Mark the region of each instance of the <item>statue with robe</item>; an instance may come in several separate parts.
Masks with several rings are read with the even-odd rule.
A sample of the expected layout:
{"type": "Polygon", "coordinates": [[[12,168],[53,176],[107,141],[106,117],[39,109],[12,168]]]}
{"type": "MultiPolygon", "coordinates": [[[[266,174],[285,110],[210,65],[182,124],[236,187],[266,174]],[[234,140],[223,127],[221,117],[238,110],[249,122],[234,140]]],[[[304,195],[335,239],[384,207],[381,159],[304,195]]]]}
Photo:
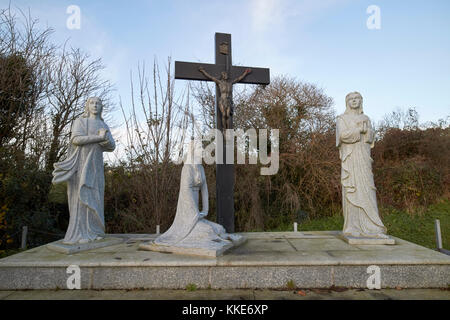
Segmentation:
{"type": "Polygon", "coordinates": [[[374,132],[369,118],[363,114],[362,97],[360,93],[356,92],[351,92],[346,97],[346,111],[337,117],[336,134],[336,144],[339,149],[341,164],[342,201],[344,220],[343,234],[348,236],[387,239],[386,230],[379,216],[376,198],[376,188],[374,182],[372,171],[372,159],[370,153],[374,143],[374,132]]]}
{"type": "MultiPolygon", "coordinates": [[[[208,196],[208,191],[204,169],[201,163],[201,148],[200,143],[196,143],[193,139],[190,144],[189,149],[184,161],[181,175],[180,188],[176,213],[175,218],[170,228],[164,233],[155,239],[153,244],[159,246],[167,246],[198,249],[207,249],[219,251],[225,246],[230,247],[234,244],[242,242],[243,236],[232,234],[227,234],[225,228],[219,224],[210,221],[206,219],[209,207],[208,196]],[[199,194],[201,194],[202,210],[199,207],[199,194]]],[[[154,246],[147,249],[153,250],[154,246]]],[[[141,248],[146,249],[144,244],[141,248]]]]}
{"type": "Polygon", "coordinates": [[[96,97],[91,97],[86,101],[84,114],[75,120],[72,125],[69,151],[66,160],[54,164],[53,183],[67,182],[69,211],[70,215],[69,224],[63,243],[68,244],[86,243],[96,240],[101,240],[105,235],[104,208],[104,173],[103,152],[115,150],[115,142],[108,127],[101,117],[103,107],[101,99],[96,97]]]}

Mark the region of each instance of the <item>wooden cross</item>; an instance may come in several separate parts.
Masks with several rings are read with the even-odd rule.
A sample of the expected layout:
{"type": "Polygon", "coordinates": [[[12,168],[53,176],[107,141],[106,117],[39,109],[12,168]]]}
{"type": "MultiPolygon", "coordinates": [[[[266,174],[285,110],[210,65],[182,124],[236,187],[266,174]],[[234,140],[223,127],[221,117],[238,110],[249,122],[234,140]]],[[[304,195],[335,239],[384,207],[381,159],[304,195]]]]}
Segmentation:
{"type": "MultiPolygon", "coordinates": [[[[231,34],[219,33],[215,33],[215,64],[196,63],[175,61],[175,79],[207,81],[212,81],[216,82],[216,121],[218,129],[224,131],[233,127],[232,122],[233,111],[232,98],[232,85],[235,83],[259,84],[266,85],[270,83],[270,72],[268,68],[252,68],[232,65],[231,34]]],[[[223,142],[223,164],[216,164],[216,210],[217,222],[223,226],[230,233],[234,232],[234,164],[226,164],[226,154],[225,141],[223,142]]]]}

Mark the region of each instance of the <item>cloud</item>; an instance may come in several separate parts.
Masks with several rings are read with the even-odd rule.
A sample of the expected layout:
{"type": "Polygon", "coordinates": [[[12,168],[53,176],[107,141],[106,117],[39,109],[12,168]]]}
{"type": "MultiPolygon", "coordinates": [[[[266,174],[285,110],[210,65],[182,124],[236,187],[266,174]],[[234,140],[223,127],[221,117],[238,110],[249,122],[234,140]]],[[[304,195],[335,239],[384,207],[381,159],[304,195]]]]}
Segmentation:
{"type": "Polygon", "coordinates": [[[353,0],[279,0],[252,0],[249,5],[249,9],[252,20],[252,26],[254,31],[266,31],[273,28],[284,28],[289,21],[294,18],[303,24],[307,24],[318,18],[324,11],[336,6],[347,3],[353,0]]]}
{"type": "Polygon", "coordinates": [[[250,4],[250,11],[252,19],[252,27],[257,31],[264,31],[272,25],[277,24],[280,22],[282,15],[281,9],[284,7],[285,1],[283,0],[252,0],[250,4]]]}

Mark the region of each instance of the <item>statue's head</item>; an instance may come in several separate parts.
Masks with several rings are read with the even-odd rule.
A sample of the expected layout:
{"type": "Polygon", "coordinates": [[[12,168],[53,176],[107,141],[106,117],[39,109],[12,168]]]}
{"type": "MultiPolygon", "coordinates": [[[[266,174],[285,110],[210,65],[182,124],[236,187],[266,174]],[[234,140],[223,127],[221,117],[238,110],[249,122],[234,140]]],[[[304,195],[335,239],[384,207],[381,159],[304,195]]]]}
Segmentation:
{"type": "Polygon", "coordinates": [[[228,80],[228,73],[224,71],[222,72],[221,73],[222,79],[224,80],[228,80]]]}
{"type": "Polygon", "coordinates": [[[362,115],[363,111],[363,100],[362,96],[359,92],[354,92],[348,93],[345,99],[346,103],[346,109],[345,113],[351,113],[352,111],[362,115]]]}
{"type": "Polygon", "coordinates": [[[92,114],[97,115],[101,118],[102,113],[103,109],[103,105],[101,99],[97,97],[91,97],[87,99],[84,112],[83,117],[88,117],[92,114]]]}
{"type": "Polygon", "coordinates": [[[202,160],[203,150],[201,140],[195,139],[192,137],[190,142],[189,143],[186,154],[185,153],[184,162],[186,164],[202,164],[202,160]]]}

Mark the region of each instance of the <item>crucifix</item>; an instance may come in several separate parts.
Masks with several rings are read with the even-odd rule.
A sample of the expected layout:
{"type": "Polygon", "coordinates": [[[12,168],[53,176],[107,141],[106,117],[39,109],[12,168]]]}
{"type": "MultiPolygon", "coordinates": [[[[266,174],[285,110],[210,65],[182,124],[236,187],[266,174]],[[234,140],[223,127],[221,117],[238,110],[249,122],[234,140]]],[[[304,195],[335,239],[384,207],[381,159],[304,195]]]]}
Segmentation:
{"type": "MultiPolygon", "coordinates": [[[[232,65],[231,42],[231,34],[219,33],[215,33],[215,64],[196,63],[175,61],[175,79],[207,81],[214,81],[216,84],[216,118],[217,128],[225,133],[225,129],[233,129],[233,116],[232,85],[235,83],[257,84],[266,85],[270,83],[270,73],[268,68],[252,68],[232,65]]],[[[226,141],[223,141],[223,163],[216,164],[216,210],[217,222],[223,226],[229,234],[234,232],[234,164],[226,163],[226,141]]],[[[222,135],[223,140],[225,135],[222,135]]]]}

